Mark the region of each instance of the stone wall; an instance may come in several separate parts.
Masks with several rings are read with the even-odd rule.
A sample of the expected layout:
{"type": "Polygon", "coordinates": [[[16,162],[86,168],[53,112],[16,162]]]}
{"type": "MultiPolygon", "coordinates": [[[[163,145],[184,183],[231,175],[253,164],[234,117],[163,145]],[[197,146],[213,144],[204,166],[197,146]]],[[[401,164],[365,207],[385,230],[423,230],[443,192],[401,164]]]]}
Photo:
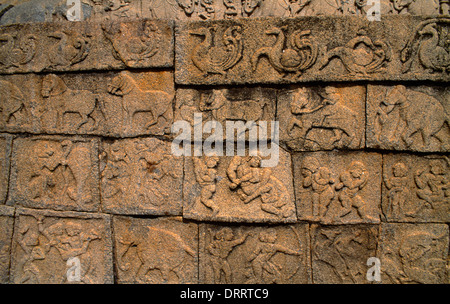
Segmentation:
{"type": "MultiPolygon", "coordinates": [[[[66,0],[37,0],[29,1],[2,1],[0,12],[0,283],[367,283],[368,259],[375,257],[380,261],[382,283],[449,283],[450,168],[450,89],[449,1],[442,0],[381,0],[381,21],[367,21],[367,1],[272,0],[151,0],[82,0],[81,22],[68,22],[66,0]],[[268,122],[279,121],[279,159],[275,167],[261,167],[261,156],[174,156],[170,147],[178,133],[171,133],[174,122],[184,120],[194,133],[211,122],[251,122],[250,131],[240,134],[248,141],[251,130],[260,130],[268,122]],[[200,113],[201,121],[195,119],[194,113],[200,113]]],[[[226,134],[227,143],[216,141],[216,145],[234,143],[250,148],[250,142],[235,142],[234,134],[226,134]]],[[[209,132],[199,139],[207,143],[209,132]]]]}

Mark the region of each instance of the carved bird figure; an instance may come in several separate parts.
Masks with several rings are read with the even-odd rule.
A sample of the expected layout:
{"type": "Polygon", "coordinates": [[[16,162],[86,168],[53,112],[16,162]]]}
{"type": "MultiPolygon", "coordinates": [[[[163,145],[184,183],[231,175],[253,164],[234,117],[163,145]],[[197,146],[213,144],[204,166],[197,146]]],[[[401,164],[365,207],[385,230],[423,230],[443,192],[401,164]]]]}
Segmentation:
{"type": "Polygon", "coordinates": [[[189,34],[204,37],[203,41],[195,47],[192,53],[192,61],[197,68],[205,74],[203,75],[216,74],[225,75],[227,70],[236,65],[242,57],[243,45],[241,39],[241,26],[232,26],[225,31],[222,37],[222,42],[217,41],[217,30],[215,27],[211,28],[203,28],[196,32],[191,32],[189,34]]]}
{"type": "Polygon", "coordinates": [[[436,28],[436,23],[432,23],[425,26],[419,33],[420,36],[431,35],[432,36],[421,43],[418,52],[419,59],[424,66],[432,71],[436,70],[444,72],[450,70],[450,55],[448,51],[443,47],[439,45],[439,33],[436,28]]]}
{"type": "Polygon", "coordinates": [[[36,48],[36,38],[32,35],[28,35],[23,38],[19,46],[20,47],[16,47],[14,37],[8,34],[2,34],[0,37],[0,42],[4,43],[0,46],[0,65],[2,65],[6,68],[13,67],[11,66],[17,67],[20,65],[28,63],[34,57],[36,48]]]}

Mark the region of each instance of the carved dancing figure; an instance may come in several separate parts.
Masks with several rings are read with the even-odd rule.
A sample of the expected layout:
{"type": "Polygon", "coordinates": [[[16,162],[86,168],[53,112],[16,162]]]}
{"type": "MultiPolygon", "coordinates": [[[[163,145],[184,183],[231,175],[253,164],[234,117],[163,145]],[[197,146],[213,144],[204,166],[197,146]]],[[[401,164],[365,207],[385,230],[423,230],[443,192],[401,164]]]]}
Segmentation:
{"type": "MultiPolygon", "coordinates": [[[[448,202],[450,195],[450,181],[446,173],[443,165],[440,160],[432,160],[429,165],[429,169],[420,169],[416,171],[415,178],[415,182],[418,188],[416,191],[417,196],[421,199],[425,201],[426,205],[430,208],[435,208],[437,203],[441,203],[448,202]]],[[[419,211],[425,207],[427,206],[422,206],[422,207],[419,211]]]]}
{"type": "Polygon", "coordinates": [[[210,260],[212,265],[214,276],[214,283],[220,283],[222,278],[222,272],[225,277],[225,283],[232,283],[232,270],[227,260],[228,257],[235,247],[244,243],[249,234],[244,235],[236,239],[230,227],[226,227],[221,229],[221,230],[214,234],[210,228],[209,231],[209,235],[214,237],[210,242],[206,249],[210,254],[210,260]]]}
{"type": "Polygon", "coordinates": [[[386,173],[384,173],[384,183],[386,187],[389,191],[387,197],[388,195],[388,208],[390,215],[394,218],[399,218],[403,214],[405,214],[405,205],[408,200],[408,169],[406,165],[402,162],[398,162],[392,166],[392,176],[390,176],[386,173]]]}
{"type": "Polygon", "coordinates": [[[197,200],[201,202],[203,205],[212,210],[212,216],[216,215],[220,210],[218,205],[214,202],[213,197],[216,190],[217,168],[219,161],[219,156],[205,156],[202,158],[194,158],[194,168],[195,176],[197,181],[200,185],[202,189],[201,190],[200,196],[197,200]]]}

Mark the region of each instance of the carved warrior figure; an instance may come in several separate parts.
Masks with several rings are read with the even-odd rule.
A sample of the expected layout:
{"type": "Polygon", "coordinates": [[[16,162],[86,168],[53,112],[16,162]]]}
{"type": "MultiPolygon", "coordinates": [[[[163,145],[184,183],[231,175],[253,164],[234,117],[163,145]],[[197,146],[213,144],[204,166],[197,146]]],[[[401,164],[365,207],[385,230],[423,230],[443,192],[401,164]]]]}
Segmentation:
{"type": "Polygon", "coordinates": [[[408,169],[406,165],[402,162],[398,162],[392,166],[392,175],[388,175],[385,171],[383,179],[385,185],[388,190],[388,212],[392,218],[399,218],[406,213],[406,204],[408,201],[409,196],[408,181],[408,169]]]}
{"type": "Polygon", "coordinates": [[[15,85],[8,81],[0,80],[0,126],[17,126],[29,124],[28,117],[28,111],[25,105],[25,99],[20,89],[15,85]]]}
{"type": "Polygon", "coordinates": [[[91,116],[97,106],[99,100],[95,94],[86,90],[72,90],[67,87],[61,78],[53,74],[50,74],[43,77],[41,94],[44,99],[44,117],[46,117],[44,124],[48,124],[53,128],[64,128],[64,115],[71,113],[78,114],[81,119],[80,123],[73,129],[78,130],[92,119],[94,123],[92,129],[95,130],[98,126],[98,121],[91,116]]]}
{"type": "Polygon", "coordinates": [[[58,31],[48,35],[49,38],[52,38],[58,40],[54,44],[50,46],[46,53],[47,53],[47,57],[50,64],[49,68],[61,67],[65,67],[73,65],[78,63],[84,60],[88,56],[89,52],[90,39],[89,38],[78,33],[66,31],[60,32],[58,31]]]}
{"type": "Polygon", "coordinates": [[[113,49],[112,54],[116,59],[121,61],[128,66],[133,67],[140,64],[141,62],[154,56],[159,50],[159,44],[161,35],[157,25],[150,21],[144,21],[138,30],[138,35],[134,35],[130,38],[130,33],[132,30],[128,28],[131,24],[108,21],[101,24],[105,37],[111,42],[113,49]]]}
{"type": "Polygon", "coordinates": [[[385,42],[381,40],[372,41],[372,39],[366,35],[365,29],[358,30],[357,37],[356,37],[347,42],[347,44],[325,52],[319,65],[319,69],[321,70],[326,67],[333,58],[339,58],[347,71],[352,75],[361,74],[365,76],[369,74],[383,71],[385,63],[391,60],[391,47],[385,42]]]}
{"type": "Polygon", "coordinates": [[[299,256],[301,254],[297,250],[293,250],[280,244],[277,244],[278,235],[275,229],[270,228],[265,231],[260,232],[258,238],[258,243],[248,259],[251,265],[251,275],[249,281],[254,284],[286,283],[283,281],[288,278],[283,278],[282,271],[283,267],[275,262],[272,258],[278,253],[289,255],[299,256]]]}
{"type": "Polygon", "coordinates": [[[318,47],[314,40],[310,36],[312,31],[306,30],[296,30],[286,38],[284,31],[288,31],[288,29],[286,26],[279,28],[274,27],[266,31],[266,35],[272,35],[276,36],[276,42],[271,46],[263,47],[257,50],[251,57],[252,70],[255,72],[261,57],[266,57],[273,68],[285,76],[292,72],[296,77],[300,77],[303,72],[314,64],[317,58],[318,52],[318,47]]]}
{"type": "Polygon", "coordinates": [[[21,224],[19,228],[17,243],[24,252],[25,256],[21,271],[20,277],[16,283],[30,283],[34,284],[45,283],[61,283],[66,282],[70,279],[66,276],[71,273],[69,268],[67,272],[59,274],[53,273],[51,278],[43,277],[39,261],[43,260],[54,259],[53,263],[62,263],[66,265],[75,258],[82,259],[83,263],[79,265],[81,269],[78,269],[80,276],[80,281],[84,283],[92,283],[91,279],[92,273],[92,262],[89,253],[89,246],[91,242],[102,239],[95,230],[84,227],[79,223],[70,221],[58,222],[49,226],[44,225],[44,217],[37,216],[35,219],[37,223],[37,230],[35,225],[29,224],[21,224]],[[58,257],[51,253],[51,249],[56,249],[59,254],[58,257]]]}
{"type": "Polygon", "coordinates": [[[90,151],[86,148],[68,140],[60,142],[43,140],[35,143],[31,152],[32,157],[29,164],[30,172],[27,174],[23,174],[18,177],[19,192],[27,198],[33,201],[40,201],[64,199],[68,198],[75,202],[79,206],[93,203],[91,192],[86,184],[91,170],[90,163],[86,161],[80,161],[90,159],[90,151]]]}
{"type": "Polygon", "coordinates": [[[187,245],[180,235],[168,230],[150,226],[147,226],[145,236],[139,233],[135,230],[129,230],[126,234],[121,236],[118,240],[118,267],[122,272],[130,272],[138,283],[148,283],[150,279],[149,273],[155,270],[161,275],[162,281],[157,282],[153,281],[152,283],[177,283],[180,279],[180,268],[183,264],[196,257],[195,251],[187,245]],[[138,266],[133,268],[132,263],[127,261],[134,261],[137,255],[138,266]],[[132,255],[132,248],[135,248],[135,256],[132,255]],[[175,280],[172,278],[175,274],[175,280]]]}
{"type": "Polygon", "coordinates": [[[429,147],[433,138],[437,140],[445,148],[448,144],[448,138],[439,131],[447,124],[450,128],[450,117],[441,103],[435,98],[423,93],[411,90],[407,90],[405,86],[401,85],[397,85],[386,94],[386,98],[382,101],[376,114],[376,123],[379,124],[377,130],[377,137],[379,141],[386,142],[390,142],[395,141],[394,135],[400,134],[401,139],[408,148],[414,145],[421,145],[417,141],[415,135],[420,134],[422,138],[423,147],[429,147]],[[394,110],[398,109],[397,119],[394,110]],[[391,128],[390,133],[388,129],[389,125],[391,128]],[[396,118],[396,122],[391,120],[396,118]]]}
{"type": "Polygon", "coordinates": [[[206,28],[200,28],[197,32],[193,31],[188,34],[204,37],[202,41],[193,49],[192,56],[192,63],[202,72],[205,77],[211,74],[215,74],[226,75],[227,71],[238,63],[242,57],[243,46],[241,32],[242,30],[240,26],[231,26],[224,31],[220,41],[217,27],[206,28]]]}
{"type": "Polygon", "coordinates": [[[212,210],[213,214],[214,215],[218,214],[220,210],[216,203],[214,202],[213,197],[216,191],[217,173],[217,167],[219,163],[219,156],[205,156],[202,158],[193,158],[194,164],[194,171],[197,182],[201,185],[201,191],[200,196],[195,203],[199,202],[208,208],[212,210]]]}
{"type": "Polygon", "coordinates": [[[224,276],[225,283],[232,283],[232,270],[227,260],[228,257],[235,247],[244,243],[246,240],[249,234],[246,234],[238,238],[235,237],[231,228],[225,227],[219,231],[214,234],[212,230],[208,229],[210,238],[208,246],[206,248],[210,255],[210,262],[213,270],[214,278],[214,283],[222,283],[222,272],[224,276]]]}
{"type": "Polygon", "coordinates": [[[147,130],[151,127],[162,123],[166,125],[172,121],[172,101],[174,96],[159,90],[152,90],[144,91],[139,88],[133,78],[125,72],[121,72],[119,75],[112,79],[108,86],[108,93],[122,97],[122,105],[124,116],[124,122],[126,131],[132,131],[134,128],[133,118],[138,113],[150,113],[149,117],[147,116],[147,122],[143,129],[147,130]]]}
{"type": "Polygon", "coordinates": [[[230,181],[229,188],[236,191],[243,203],[247,204],[259,198],[261,203],[260,207],[262,211],[269,213],[281,218],[286,218],[292,215],[293,210],[288,209],[288,205],[290,198],[287,189],[278,179],[273,176],[270,168],[261,168],[261,156],[250,156],[248,157],[234,156],[227,169],[227,175],[230,181]]]}
{"type": "Polygon", "coordinates": [[[37,38],[33,35],[27,35],[18,41],[11,35],[6,33],[0,35],[0,68],[5,69],[12,67],[18,68],[22,65],[26,64],[32,60],[35,54],[36,50],[36,44],[37,38]]]}
{"type": "Polygon", "coordinates": [[[405,73],[410,71],[413,63],[417,57],[421,65],[431,73],[436,72],[448,73],[450,70],[450,45],[448,41],[448,34],[450,22],[450,17],[443,17],[439,18],[434,18],[426,20],[420,23],[415,30],[413,35],[400,53],[403,64],[402,72],[405,73]]]}
{"type": "Polygon", "coordinates": [[[299,145],[305,147],[308,141],[316,142],[315,138],[308,134],[314,129],[325,129],[332,130],[333,134],[327,141],[329,144],[326,148],[331,147],[338,148],[350,145],[357,140],[356,136],[357,128],[356,114],[351,110],[341,104],[341,97],[338,91],[333,87],[326,87],[320,98],[313,98],[306,89],[299,89],[293,96],[290,106],[291,112],[294,116],[289,123],[287,129],[288,135],[292,140],[288,141],[288,145],[299,145]]]}

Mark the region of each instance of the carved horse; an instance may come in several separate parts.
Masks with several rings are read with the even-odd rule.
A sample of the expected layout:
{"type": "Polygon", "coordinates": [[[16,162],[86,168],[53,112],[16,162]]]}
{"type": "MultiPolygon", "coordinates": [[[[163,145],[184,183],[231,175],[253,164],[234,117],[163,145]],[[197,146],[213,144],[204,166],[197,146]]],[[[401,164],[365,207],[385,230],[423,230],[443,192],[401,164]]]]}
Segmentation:
{"type": "Polygon", "coordinates": [[[61,78],[53,74],[45,76],[42,83],[42,89],[41,93],[46,102],[46,110],[48,111],[53,108],[56,112],[56,126],[62,128],[63,124],[64,115],[68,113],[76,113],[81,117],[81,121],[76,128],[76,131],[88,122],[90,118],[94,120],[94,125],[93,129],[96,129],[98,124],[96,120],[91,115],[94,111],[96,107],[98,98],[94,93],[86,90],[73,90],[69,89],[61,78]]]}
{"type": "Polygon", "coordinates": [[[139,88],[133,78],[125,73],[122,73],[113,78],[108,86],[108,92],[113,95],[122,96],[123,100],[122,106],[124,111],[125,116],[124,120],[126,125],[127,130],[131,130],[133,126],[133,118],[138,113],[150,113],[152,118],[146,123],[145,128],[146,130],[157,123],[161,117],[167,122],[171,121],[172,117],[172,103],[174,96],[159,90],[152,90],[144,91],[139,88]]]}

